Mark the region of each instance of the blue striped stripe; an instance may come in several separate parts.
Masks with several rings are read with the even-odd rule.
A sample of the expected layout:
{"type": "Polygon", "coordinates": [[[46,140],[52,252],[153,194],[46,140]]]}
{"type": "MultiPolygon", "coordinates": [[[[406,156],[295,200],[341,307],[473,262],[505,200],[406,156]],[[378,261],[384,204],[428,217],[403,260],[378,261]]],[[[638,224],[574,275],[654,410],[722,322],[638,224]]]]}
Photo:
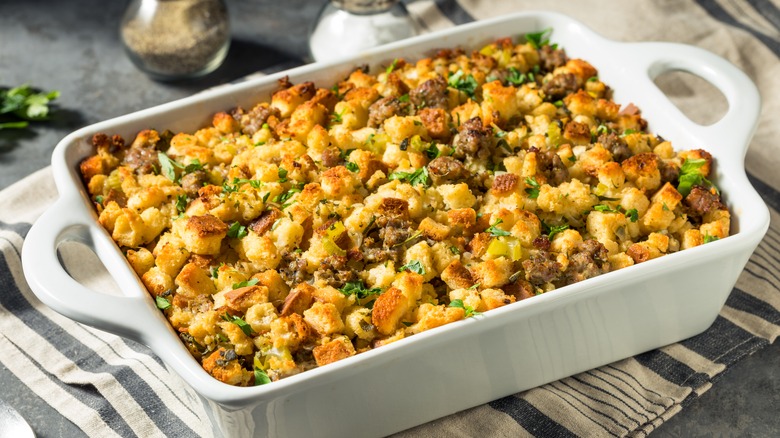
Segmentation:
{"type": "Polygon", "coordinates": [[[753,336],[752,334],[724,318],[719,316],[705,334],[693,337],[679,343],[685,347],[714,362],[723,364],[728,366],[768,344],[767,340],[753,336]]]}
{"type": "Polygon", "coordinates": [[[780,311],[768,303],[747,293],[741,289],[735,288],[729,297],[726,303],[729,307],[757,316],[775,325],[780,324],[780,311]]]}
{"type": "Polygon", "coordinates": [[[666,353],[660,350],[655,350],[635,356],[634,359],[642,365],[651,370],[666,380],[676,385],[697,388],[709,381],[709,376],[703,373],[698,373],[687,365],[675,359],[666,353]]]}
{"type": "Polygon", "coordinates": [[[23,323],[46,339],[54,339],[58,341],[50,344],[64,355],[73,358],[77,358],[79,367],[89,372],[104,372],[112,375],[117,381],[138,403],[161,431],[168,435],[197,437],[198,435],[162,402],[146,381],[136,374],[134,370],[127,366],[119,366],[108,364],[96,353],[58,325],[54,323],[35,310],[23,296],[16,285],[12,276],[4,254],[0,252],[0,304],[23,321],[23,323]]]}
{"type": "Polygon", "coordinates": [[[780,57],[780,42],[751,27],[744,25],[733,17],[718,4],[716,0],[696,0],[697,2],[706,12],[719,21],[723,23],[746,31],[759,40],[776,55],[780,57]]]}
{"type": "Polygon", "coordinates": [[[505,413],[513,419],[528,432],[535,436],[554,438],[574,438],[576,435],[540,411],[525,399],[514,396],[508,396],[488,403],[489,406],[498,411],[505,413]]]}
{"type": "Polygon", "coordinates": [[[780,30],[780,11],[771,1],[767,0],[748,0],[748,3],[761,15],[775,27],[775,29],[780,30]]]}

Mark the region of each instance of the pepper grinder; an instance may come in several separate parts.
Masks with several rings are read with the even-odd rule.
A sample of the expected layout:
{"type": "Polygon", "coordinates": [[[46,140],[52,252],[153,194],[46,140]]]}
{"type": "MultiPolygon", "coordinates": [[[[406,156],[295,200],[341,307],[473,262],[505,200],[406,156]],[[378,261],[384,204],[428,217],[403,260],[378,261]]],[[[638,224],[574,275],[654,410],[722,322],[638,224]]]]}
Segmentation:
{"type": "Polygon", "coordinates": [[[125,12],[120,25],[120,36],[129,58],[141,70],[156,80],[171,80],[191,78],[207,74],[219,67],[226,57],[230,41],[229,18],[224,0],[132,0],[125,12]]]}

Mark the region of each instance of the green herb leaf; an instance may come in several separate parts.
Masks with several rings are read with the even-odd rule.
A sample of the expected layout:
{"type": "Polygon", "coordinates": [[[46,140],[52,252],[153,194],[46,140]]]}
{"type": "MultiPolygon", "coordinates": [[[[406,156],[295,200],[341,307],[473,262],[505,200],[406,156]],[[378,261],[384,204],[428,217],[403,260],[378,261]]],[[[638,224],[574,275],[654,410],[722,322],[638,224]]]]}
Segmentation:
{"type": "Polygon", "coordinates": [[[559,233],[568,229],[570,225],[566,224],[558,226],[551,226],[542,221],[541,223],[543,231],[547,235],[549,240],[552,241],[554,236],[559,233]]]}
{"type": "Polygon", "coordinates": [[[362,299],[366,298],[371,295],[377,295],[382,293],[381,288],[375,288],[367,289],[364,284],[362,280],[360,280],[353,282],[347,282],[339,291],[346,296],[354,295],[358,299],[362,299]]]}
{"type": "Polygon", "coordinates": [[[550,43],[549,38],[552,32],[552,28],[547,28],[539,32],[525,34],[525,39],[533,48],[538,49],[550,43]]]}
{"type": "Polygon", "coordinates": [[[259,279],[255,278],[252,278],[252,279],[232,284],[232,289],[237,289],[250,286],[253,286],[259,283],[259,279]]]}
{"type": "Polygon", "coordinates": [[[186,210],[188,203],[189,200],[186,194],[182,194],[177,196],[176,203],[175,205],[178,212],[182,213],[186,210]]]}
{"type": "Polygon", "coordinates": [[[229,227],[227,232],[227,236],[232,238],[236,238],[240,239],[248,235],[248,232],[246,226],[242,225],[238,222],[233,222],[229,227]]]}
{"type": "Polygon", "coordinates": [[[345,166],[349,171],[355,173],[359,171],[360,170],[358,165],[356,163],[352,162],[347,162],[345,166]]]}
{"type": "Polygon", "coordinates": [[[507,236],[511,235],[511,233],[502,229],[496,227],[504,221],[501,219],[497,219],[496,222],[486,229],[485,232],[489,232],[492,236],[496,237],[503,236],[507,236]]]}
{"type": "Polygon", "coordinates": [[[638,212],[636,208],[635,208],[628,210],[625,212],[625,216],[632,222],[637,222],[638,218],[638,212]]]}
{"type": "Polygon", "coordinates": [[[402,266],[398,270],[399,272],[408,271],[416,273],[424,276],[426,272],[424,267],[419,260],[411,260],[410,262],[402,266]]]}
{"type": "Polygon", "coordinates": [[[679,181],[677,190],[683,197],[687,197],[694,185],[700,185],[710,187],[714,185],[702,175],[699,169],[704,166],[707,162],[705,159],[693,159],[695,160],[686,159],[680,169],[679,181]]]}
{"type": "Polygon", "coordinates": [[[708,234],[705,234],[703,237],[703,243],[705,244],[719,240],[719,237],[716,236],[712,236],[708,234]]]}
{"type": "Polygon", "coordinates": [[[536,181],[534,177],[525,177],[525,184],[529,186],[529,188],[526,188],[525,191],[531,199],[537,199],[539,195],[540,191],[540,184],[536,181]]]}
{"type": "Polygon", "coordinates": [[[266,384],[271,383],[271,380],[265,371],[257,367],[254,367],[255,385],[256,386],[262,385],[266,384]]]}
{"type": "Polygon", "coordinates": [[[296,193],[297,193],[301,192],[301,188],[297,187],[293,187],[288,190],[278,195],[273,198],[273,202],[282,204],[284,203],[288,200],[296,193]]]}
{"type": "Polygon", "coordinates": [[[460,251],[457,247],[453,246],[450,246],[450,252],[455,255],[460,255],[460,251]]]}
{"type": "Polygon", "coordinates": [[[240,317],[232,315],[226,313],[222,315],[222,319],[228,322],[235,324],[248,336],[250,336],[255,333],[251,326],[244,320],[240,317]]]}
{"type": "Polygon", "coordinates": [[[392,61],[392,62],[386,69],[386,73],[389,74],[396,68],[398,61],[398,59],[397,58],[392,61]]]}
{"type": "Polygon", "coordinates": [[[457,89],[465,94],[471,98],[475,98],[475,93],[478,86],[476,79],[470,74],[466,75],[465,76],[463,70],[459,70],[455,73],[450,75],[448,79],[448,85],[453,88],[457,89]]]}
{"type": "Polygon", "coordinates": [[[161,310],[165,310],[171,307],[171,304],[169,300],[163,297],[159,296],[158,295],[155,299],[156,304],[157,308],[161,310]]]}
{"type": "Polygon", "coordinates": [[[474,310],[472,306],[465,305],[461,299],[455,299],[450,302],[449,307],[459,308],[464,309],[466,318],[477,316],[482,314],[482,312],[478,312],[474,310]]]}
{"type": "Polygon", "coordinates": [[[287,179],[288,171],[282,167],[280,167],[278,168],[278,172],[279,182],[282,183],[287,182],[287,179]]]}
{"type": "Polygon", "coordinates": [[[167,177],[170,181],[177,182],[177,178],[174,161],[163,152],[159,151],[158,154],[158,159],[160,163],[161,167],[162,174],[167,177]]]}
{"type": "MultiPolygon", "coordinates": [[[[43,92],[39,93],[32,89],[29,85],[25,84],[11,89],[0,89],[0,114],[8,114],[19,119],[27,121],[38,121],[47,119],[50,112],[49,103],[59,97],[59,91],[43,92]]],[[[0,129],[5,128],[15,128],[13,129],[26,128],[28,124],[18,121],[13,121],[0,124],[0,129]]]]}
{"type": "Polygon", "coordinates": [[[593,207],[593,210],[606,213],[620,213],[620,211],[612,208],[607,205],[601,204],[593,207]]]}
{"type": "Polygon", "coordinates": [[[432,160],[439,157],[441,153],[440,149],[437,147],[435,142],[432,142],[428,148],[425,151],[427,157],[432,160]]]}
{"type": "Polygon", "coordinates": [[[513,85],[518,86],[522,84],[527,80],[527,76],[514,67],[509,67],[509,73],[506,79],[508,83],[513,85]]]}
{"type": "Polygon", "coordinates": [[[430,187],[431,181],[427,167],[423,167],[412,172],[405,172],[397,171],[390,174],[388,178],[390,180],[399,180],[408,182],[411,185],[421,185],[424,187],[430,187]]]}

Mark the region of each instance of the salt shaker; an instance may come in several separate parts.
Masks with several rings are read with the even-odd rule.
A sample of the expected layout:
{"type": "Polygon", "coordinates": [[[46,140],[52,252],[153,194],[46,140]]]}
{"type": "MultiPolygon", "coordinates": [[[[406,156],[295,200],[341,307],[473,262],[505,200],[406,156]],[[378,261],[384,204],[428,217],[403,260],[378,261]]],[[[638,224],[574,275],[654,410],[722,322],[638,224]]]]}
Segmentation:
{"type": "Polygon", "coordinates": [[[224,0],[132,0],[121,21],[120,32],[121,39],[131,61],[140,69],[156,80],[171,80],[198,77],[212,72],[224,61],[230,42],[229,18],[224,0]]]}

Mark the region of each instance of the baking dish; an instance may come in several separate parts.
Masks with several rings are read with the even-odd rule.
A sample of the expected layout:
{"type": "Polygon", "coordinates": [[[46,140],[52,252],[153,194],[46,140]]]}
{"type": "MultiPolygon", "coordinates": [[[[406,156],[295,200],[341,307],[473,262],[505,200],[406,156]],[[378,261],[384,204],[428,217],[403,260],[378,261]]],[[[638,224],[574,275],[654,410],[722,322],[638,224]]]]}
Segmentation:
{"type": "Polygon", "coordinates": [[[70,318],[146,344],[211,407],[216,433],[232,436],[383,436],[473,406],[695,335],[711,325],[750,255],[768,229],[769,211],[749,184],[744,171],[744,156],[758,118],[759,97],[755,86],[737,68],[704,50],[673,44],[651,43],[629,44],[607,41],[568,17],[542,12],[519,14],[476,23],[388,45],[345,60],[307,66],[223,88],[83,128],[62,140],[53,153],[53,171],[61,197],[30,229],[22,254],[25,274],[34,292],[44,303],[70,318]],[[717,159],[715,180],[732,212],[732,237],[578,283],[465,320],[425,332],[375,350],[260,387],[242,388],[222,384],[205,373],[185,349],[111,239],[98,223],[78,176],[78,162],[93,151],[89,139],[98,131],[130,137],[149,126],[183,132],[205,125],[213,113],[267,98],[281,76],[288,75],[293,83],[309,80],[325,85],[335,82],[361,63],[378,68],[401,56],[412,60],[441,47],[477,47],[496,38],[537,31],[553,27],[552,39],[566,49],[569,56],[585,58],[598,69],[600,78],[615,89],[616,102],[637,104],[650,124],[650,130],[671,141],[677,149],[704,147],[717,159]],[[721,90],[730,104],[722,120],[705,128],[687,120],[653,83],[652,78],[669,70],[684,70],[702,77],[721,90]],[[71,239],[85,243],[95,251],[119,284],[122,296],[108,295],[87,289],[68,276],[58,259],[57,246],[71,239]]]}

